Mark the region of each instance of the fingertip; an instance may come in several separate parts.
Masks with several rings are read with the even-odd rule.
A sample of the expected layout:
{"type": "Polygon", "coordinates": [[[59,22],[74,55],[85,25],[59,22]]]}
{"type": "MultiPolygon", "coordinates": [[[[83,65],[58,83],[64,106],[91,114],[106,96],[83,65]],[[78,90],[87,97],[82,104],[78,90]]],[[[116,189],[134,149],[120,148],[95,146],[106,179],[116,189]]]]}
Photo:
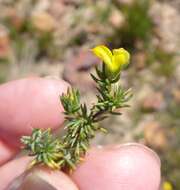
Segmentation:
{"type": "Polygon", "coordinates": [[[109,189],[118,190],[122,189],[125,190],[131,190],[129,189],[138,190],[158,190],[160,182],[160,162],[158,158],[154,152],[146,147],[142,145],[132,143],[119,146],[114,146],[97,149],[92,149],[86,158],[86,162],[82,163],[72,176],[75,181],[82,190],[87,190],[91,189],[93,183],[93,190],[103,189],[104,190],[111,190],[109,189]],[[91,183],[88,182],[91,181],[91,183]]]}
{"type": "Polygon", "coordinates": [[[2,141],[0,139],[0,166],[7,162],[9,160],[16,154],[16,150],[15,150],[7,145],[2,141]]]}
{"type": "Polygon", "coordinates": [[[21,186],[23,190],[25,186],[29,189],[27,190],[32,190],[37,189],[38,186],[40,188],[38,189],[49,190],[78,190],[77,186],[74,183],[67,175],[62,172],[58,170],[53,170],[45,168],[37,168],[28,174],[25,180],[25,184],[24,181],[21,186]],[[31,182],[35,181],[34,182],[34,183],[31,182]],[[40,182],[41,180],[41,183],[38,182],[40,182]],[[37,180],[38,177],[38,181],[37,180]],[[48,189],[47,187],[48,185],[48,189]]]}
{"type": "Polygon", "coordinates": [[[11,182],[12,181],[19,176],[26,170],[28,165],[32,158],[25,156],[26,157],[17,158],[19,159],[12,160],[8,162],[2,166],[0,168],[0,180],[1,178],[0,189],[2,190],[6,190],[7,187],[11,182]]]}
{"type": "Polygon", "coordinates": [[[33,128],[49,128],[55,129],[59,127],[63,123],[64,119],[62,112],[63,108],[60,102],[59,96],[66,90],[69,85],[63,80],[51,79],[35,77],[26,78],[6,83],[0,86],[0,100],[1,98],[0,107],[0,135],[3,140],[15,145],[19,146],[19,137],[23,135],[28,134],[32,131],[33,128]]]}
{"type": "Polygon", "coordinates": [[[136,155],[138,151],[140,151],[145,154],[142,154],[144,155],[140,158],[144,159],[144,157],[143,156],[147,156],[152,158],[153,161],[154,159],[154,163],[155,161],[160,168],[161,166],[161,161],[159,157],[155,151],[148,147],[144,145],[139,143],[131,142],[132,143],[127,143],[116,145],[110,146],[106,148],[108,148],[115,151],[116,149],[118,150],[123,149],[127,151],[129,149],[135,152],[136,155]]]}
{"type": "Polygon", "coordinates": [[[30,162],[30,158],[24,157],[14,160],[2,167],[2,169],[0,172],[0,177],[2,181],[0,185],[0,189],[5,190],[35,190],[33,189],[44,190],[78,190],[77,186],[74,183],[67,175],[62,172],[58,170],[52,170],[47,168],[39,167],[35,167],[31,170],[27,170],[29,162],[30,162]]]}

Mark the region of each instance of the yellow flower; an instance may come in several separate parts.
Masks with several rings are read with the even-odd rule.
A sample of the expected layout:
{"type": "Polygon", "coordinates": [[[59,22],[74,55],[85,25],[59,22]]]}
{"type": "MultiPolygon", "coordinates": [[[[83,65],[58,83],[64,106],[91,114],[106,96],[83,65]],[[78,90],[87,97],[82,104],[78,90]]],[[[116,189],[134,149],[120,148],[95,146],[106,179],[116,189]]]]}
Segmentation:
{"type": "Polygon", "coordinates": [[[166,181],[163,183],[163,190],[173,190],[173,188],[170,182],[166,181]]]}
{"type": "Polygon", "coordinates": [[[93,53],[104,62],[105,66],[105,71],[108,78],[112,79],[116,78],[119,73],[120,75],[121,70],[129,63],[130,56],[129,52],[124,49],[125,48],[113,49],[112,53],[106,46],[102,45],[99,45],[101,46],[96,46],[96,47],[92,49],[93,53]]]}

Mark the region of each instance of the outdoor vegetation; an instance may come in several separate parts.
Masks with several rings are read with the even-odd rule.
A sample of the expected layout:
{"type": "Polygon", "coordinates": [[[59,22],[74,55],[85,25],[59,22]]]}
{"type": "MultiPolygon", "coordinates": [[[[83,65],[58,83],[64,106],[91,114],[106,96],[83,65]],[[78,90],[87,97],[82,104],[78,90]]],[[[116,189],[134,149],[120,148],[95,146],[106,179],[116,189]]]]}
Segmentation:
{"type": "Polygon", "coordinates": [[[99,65],[99,60],[95,58],[89,50],[100,44],[105,45],[112,49],[123,47],[131,54],[130,63],[123,72],[121,76],[121,82],[125,89],[132,88],[133,97],[128,103],[131,107],[124,110],[122,117],[111,116],[106,120],[101,122],[99,127],[106,128],[109,133],[105,136],[99,133],[93,141],[92,144],[101,144],[120,143],[132,141],[140,142],[154,149],[160,156],[162,163],[162,190],[180,190],[180,4],[179,0],[98,0],[52,0],[1,0],[0,6],[0,83],[27,76],[49,76],[58,78],[62,78],[68,82],[74,87],[79,88],[84,100],[88,102],[94,102],[96,97],[93,95],[97,93],[94,84],[90,78],[89,73],[94,73],[94,66],[99,65]]]}

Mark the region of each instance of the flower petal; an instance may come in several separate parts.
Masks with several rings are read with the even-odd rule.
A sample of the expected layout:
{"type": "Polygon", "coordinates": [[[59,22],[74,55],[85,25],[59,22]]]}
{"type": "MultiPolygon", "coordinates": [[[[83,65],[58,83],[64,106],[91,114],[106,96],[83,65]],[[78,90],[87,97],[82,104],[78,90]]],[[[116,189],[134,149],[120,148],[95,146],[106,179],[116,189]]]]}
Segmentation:
{"type": "Polygon", "coordinates": [[[110,65],[111,65],[112,61],[112,54],[110,50],[105,46],[103,45],[99,45],[101,46],[96,46],[96,47],[92,49],[93,53],[105,63],[105,64],[110,65]]]}
{"type": "Polygon", "coordinates": [[[130,55],[128,51],[127,52],[124,48],[120,48],[118,49],[114,49],[113,52],[113,59],[114,57],[113,61],[113,65],[116,65],[116,67],[120,67],[122,68],[128,64],[129,63],[130,55]]]}

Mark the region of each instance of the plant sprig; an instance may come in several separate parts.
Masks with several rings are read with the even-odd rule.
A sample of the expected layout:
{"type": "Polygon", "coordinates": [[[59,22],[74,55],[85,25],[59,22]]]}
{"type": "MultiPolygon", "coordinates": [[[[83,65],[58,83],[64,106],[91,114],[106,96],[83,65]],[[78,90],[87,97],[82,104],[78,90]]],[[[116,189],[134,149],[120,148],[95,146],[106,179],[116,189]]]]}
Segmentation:
{"type": "Polygon", "coordinates": [[[60,100],[62,105],[64,109],[65,121],[65,127],[66,133],[61,139],[53,137],[50,129],[45,130],[39,129],[33,129],[31,136],[24,136],[20,139],[24,145],[24,149],[28,150],[30,156],[34,156],[34,160],[32,161],[31,166],[37,164],[42,164],[46,165],[51,168],[56,169],[61,169],[70,171],[75,169],[77,165],[82,161],[90,145],[90,141],[95,135],[97,131],[107,132],[105,131],[107,130],[97,125],[97,122],[101,121],[113,114],[120,115],[119,109],[129,106],[126,104],[132,95],[129,90],[124,90],[118,83],[120,76],[120,72],[122,69],[122,65],[124,66],[129,59],[128,52],[122,48],[114,50],[114,54],[110,54],[110,50],[104,46],[98,46],[93,49],[94,53],[104,61],[101,67],[96,67],[96,75],[91,74],[92,79],[94,80],[97,85],[98,94],[97,95],[97,101],[89,110],[85,104],[80,103],[80,95],[79,91],[73,88],[69,88],[66,93],[61,95],[60,100]],[[113,61],[107,63],[107,59],[113,61]],[[118,63],[120,67],[117,65],[118,63]]]}

